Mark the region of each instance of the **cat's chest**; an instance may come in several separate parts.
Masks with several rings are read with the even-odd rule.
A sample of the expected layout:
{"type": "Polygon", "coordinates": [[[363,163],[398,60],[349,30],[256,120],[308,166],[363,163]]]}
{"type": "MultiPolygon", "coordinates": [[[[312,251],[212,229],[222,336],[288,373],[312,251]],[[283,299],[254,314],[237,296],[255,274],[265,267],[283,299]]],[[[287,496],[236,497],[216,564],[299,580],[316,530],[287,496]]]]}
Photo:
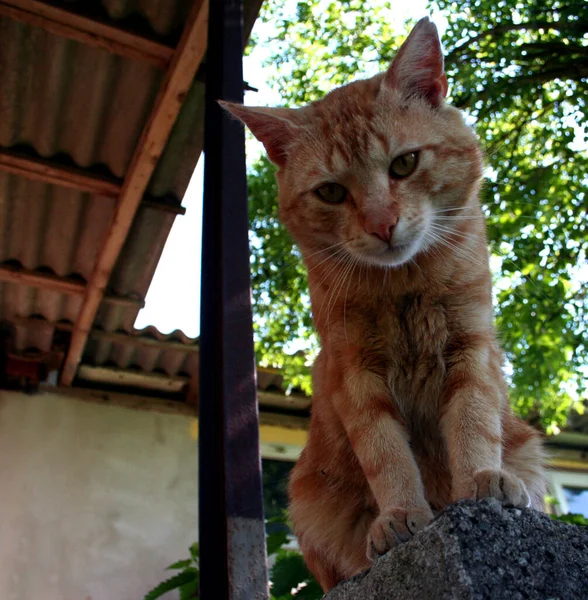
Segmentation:
{"type": "Polygon", "coordinates": [[[430,298],[423,294],[411,294],[400,298],[385,312],[381,315],[378,329],[383,337],[383,347],[386,357],[388,381],[394,397],[405,411],[423,402],[429,404],[437,401],[445,374],[444,350],[449,336],[449,326],[445,306],[441,300],[430,298]]]}

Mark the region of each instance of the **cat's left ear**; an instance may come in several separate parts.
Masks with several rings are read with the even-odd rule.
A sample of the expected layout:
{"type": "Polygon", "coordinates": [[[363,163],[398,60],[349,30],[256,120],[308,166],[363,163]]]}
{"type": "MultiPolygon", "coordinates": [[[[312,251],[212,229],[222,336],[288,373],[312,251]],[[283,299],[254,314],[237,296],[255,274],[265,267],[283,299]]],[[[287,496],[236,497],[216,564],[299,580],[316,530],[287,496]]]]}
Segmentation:
{"type": "Polygon", "coordinates": [[[219,101],[220,105],[247,125],[255,137],[265,146],[269,159],[275,164],[280,167],[284,166],[287,158],[289,147],[297,133],[298,127],[295,122],[296,109],[280,108],[250,107],[223,101],[219,101]]]}
{"type": "Polygon", "coordinates": [[[447,95],[448,87],[447,80],[444,70],[444,63],[440,40],[435,24],[426,17],[418,21],[399,51],[385,75],[383,85],[401,92],[404,97],[423,97],[434,106],[439,106],[447,95]]]}

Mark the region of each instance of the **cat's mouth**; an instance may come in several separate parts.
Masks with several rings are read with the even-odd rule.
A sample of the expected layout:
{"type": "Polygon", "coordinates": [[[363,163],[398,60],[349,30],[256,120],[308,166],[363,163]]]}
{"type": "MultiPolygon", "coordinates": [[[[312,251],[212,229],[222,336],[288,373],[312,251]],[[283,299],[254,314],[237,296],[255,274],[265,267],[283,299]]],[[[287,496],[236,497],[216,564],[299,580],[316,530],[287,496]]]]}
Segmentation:
{"type": "Polygon", "coordinates": [[[396,254],[405,250],[408,249],[411,244],[407,243],[391,243],[387,249],[386,248],[386,253],[392,254],[396,254]]]}
{"type": "Polygon", "coordinates": [[[398,266],[409,260],[414,255],[413,248],[414,244],[410,242],[404,242],[400,243],[390,243],[384,251],[382,258],[383,258],[387,266],[398,266]]]}
{"type": "Polygon", "coordinates": [[[372,250],[361,254],[363,259],[372,264],[385,267],[392,267],[401,265],[411,259],[416,253],[418,244],[413,240],[406,242],[392,242],[377,251],[372,250]]]}

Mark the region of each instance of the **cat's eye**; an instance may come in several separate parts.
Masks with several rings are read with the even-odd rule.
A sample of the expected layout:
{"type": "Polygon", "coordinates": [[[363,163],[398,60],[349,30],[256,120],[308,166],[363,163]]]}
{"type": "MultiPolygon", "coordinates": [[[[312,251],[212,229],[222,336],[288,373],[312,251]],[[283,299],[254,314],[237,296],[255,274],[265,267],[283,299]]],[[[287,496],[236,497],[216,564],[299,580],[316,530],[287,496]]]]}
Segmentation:
{"type": "Polygon", "coordinates": [[[318,187],[315,191],[316,194],[323,202],[336,204],[341,203],[345,200],[348,192],[346,188],[342,185],[337,183],[328,183],[318,187]]]}
{"type": "Polygon", "coordinates": [[[399,179],[407,177],[413,173],[418,165],[419,153],[417,152],[409,152],[394,159],[391,164],[389,170],[390,175],[392,178],[399,179]]]}

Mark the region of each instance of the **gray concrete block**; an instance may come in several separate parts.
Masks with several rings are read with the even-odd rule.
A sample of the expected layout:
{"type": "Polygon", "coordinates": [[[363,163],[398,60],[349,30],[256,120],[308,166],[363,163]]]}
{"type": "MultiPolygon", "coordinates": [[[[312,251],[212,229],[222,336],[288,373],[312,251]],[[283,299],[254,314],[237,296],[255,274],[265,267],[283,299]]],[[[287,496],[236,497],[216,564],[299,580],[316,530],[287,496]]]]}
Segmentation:
{"type": "Polygon", "coordinates": [[[371,570],[339,585],[325,596],[323,600],[588,600],[588,527],[570,525],[550,519],[547,515],[528,509],[519,509],[503,506],[494,498],[479,502],[463,501],[449,507],[439,514],[430,525],[411,540],[376,560],[371,570]]]}

